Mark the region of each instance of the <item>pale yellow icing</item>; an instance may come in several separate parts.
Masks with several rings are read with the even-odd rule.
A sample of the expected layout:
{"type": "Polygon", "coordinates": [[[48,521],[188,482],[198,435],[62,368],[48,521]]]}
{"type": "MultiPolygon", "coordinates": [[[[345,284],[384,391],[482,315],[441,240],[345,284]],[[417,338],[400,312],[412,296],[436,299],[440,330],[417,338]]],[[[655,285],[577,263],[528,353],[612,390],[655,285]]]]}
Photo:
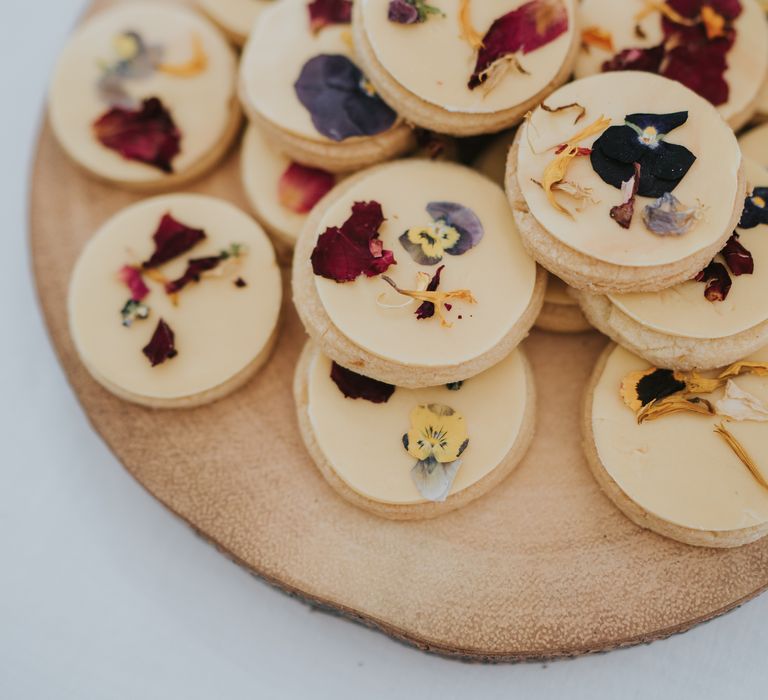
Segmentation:
{"type": "MultiPolygon", "coordinates": [[[[471,90],[466,87],[475,65],[475,50],[462,38],[459,22],[460,0],[441,0],[434,3],[446,16],[432,15],[423,23],[405,25],[389,21],[387,17],[388,0],[358,0],[366,34],[377,60],[392,77],[407,90],[422,99],[451,112],[490,113],[502,111],[523,103],[543,90],[559,74],[571,47],[574,29],[574,4],[572,0],[564,0],[569,16],[569,29],[552,42],[519,58],[529,76],[512,70],[489,92],[481,87],[471,90]]],[[[522,5],[525,0],[474,0],[470,9],[472,24],[482,37],[495,20],[522,5]]]]}
{"type": "Polygon", "coordinates": [[[768,169],[768,124],[764,124],[748,131],[741,136],[738,141],[745,158],[750,159],[760,164],[764,169],[768,169]]]}
{"type": "Polygon", "coordinates": [[[76,265],[71,279],[69,301],[70,325],[78,352],[90,371],[124,391],[148,399],[173,399],[189,397],[220,386],[246,368],[265,348],[275,328],[281,303],[281,281],[272,246],[259,226],[238,208],[224,201],[202,195],[176,194],[149,199],[127,208],[106,222],[87,244],[76,265]],[[208,237],[185,254],[160,267],[161,273],[171,280],[185,272],[187,258],[215,255],[233,243],[243,243],[248,249],[235,273],[246,281],[247,287],[235,287],[232,275],[206,278],[181,290],[177,306],[157,282],[145,279],[151,291],[144,301],[151,309],[149,318],[135,321],[129,329],[121,325],[120,310],[130,295],[126,286],[116,276],[123,265],[146,261],[154,249],[152,235],[165,212],[187,225],[205,230],[208,237]],[[175,333],[177,356],[153,368],[142,352],[162,317],[175,333]]]}
{"type": "Polygon", "coordinates": [[[251,107],[263,117],[281,129],[312,140],[333,143],[330,139],[319,133],[313,124],[310,113],[298,99],[294,87],[304,65],[309,59],[322,54],[344,55],[354,60],[350,25],[328,25],[315,34],[311,33],[306,0],[280,0],[260,13],[243,53],[241,64],[241,83],[245,98],[251,107]]]}
{"type": "Polygon", "coordinates": [[[285,206],[280,202],[278,194],[278,184],[282,175],[291,164],[291,160],[273,146],[255,126],[249,126],[243,141],[241,156],[242,175],[244,188],[254,210],[266,226],[276,230],[293,241],[298,237],[307,215],[295,212],[285,206]]]}
{"type": "MultiPolygon", "coordinates": [[[[515,132],[511,131],[500,136],[484,150],[480,154],[473,162],[473,167],[503,187],[506,174],[506,163],[509,150],[514,140],[515,132]]],[[[553,275],[549,273],[545,296],[545,303],[571,306],[575,306],[577,302],[567,292],[567,284],[553,275]]]]}
{"type": "MultiPolygon", "coordinates": [[[[768,225],[761,225],[751,229],[737,229],[742,244],[752,253],[756,274],[732,276],[732,286],[726,299],[721,302],[710,302],[704,296],[704,284],[694,281],[688,281],[667,289],[651,293],[636,293],[608,296],[613,303],[632,318],[645,326],[670,335],[703,339],[724,338],[749,329],[768,319],[768,225]]],[[[745,169],[749,186],[768,186],[768,170],[750,160],[745,160],[745,169]]],[[[725,263],[719,256],[717,261],[725,263]]]]}
{"type": "MultiPolygon", "coordinates": [[[[573,109],[554,114],[537,109],[529,123],[522,126],[518,163],[518,181],[531,213],[548,232],[567,246],[599,260],[628,267],[646,267],[677,262],[706,248],[722,237],[730,223],[736,202],[741,154],[733,133],[714,107],[680,84],[649,73],[623,72],[600,74],[568,84],[547,98],[546,104],[552,108],[577,101],[587,109],[586,115],[575,126],[573,109]],[[573,158],[566,179],[592,189],[598,204],[591,204],[572,218],[558,211],[549,203],[539,182],[554,156],[553,146],[564,142],[603,115],[612,120],[612,125],[622,125],[626,115],[639,112],[670,113],[684,110],[689,112],[688,122],[669,133],[667,141],[687,147],[698,158],[673,192],[684,205],[695,206],[699,201],[707,207],[703,218],[686,234],[679,236],[661,236],[651,233],[643,223],[642,210],[652,199],[638,196],[631,228],[625,230],[609,217],[610,208],[622,201],[620,190],[605,183],[593,169],[588,156],[573,158]],[[532,152],[528,138],[538,154],[532,152]]],[[[580,142],[580,146],[590,147],[596,136],[580,142]]],[[[561,195],[564,204],[574,209],[574,204],[561,195]]]]}
{"type": "Polygon", "coordinates": [[[318,236],[328,227],[341,225],[349,216],[353,202],[374,200],[381,203],[386,220],[380,230],[384,249],[393,250],[397,263],[386,272],[403,288],[414,290],[419,270],[432,275],[437,268],[418,265],[397,239],[411,227],[430,224],[431,220],[426,211],[427,203],[435,201],[456,202],[473,210],[483,224],[485,235],[476,247],[459,256],[445,255],[441,263],[445,265],[441,280],[440,290],[470,289],[478,303],[472,305],[459,301],[447,315],[455,324],[450,328],[442,327],[437,319],[417,320],[415,316],[416,302],[403,308],[381,308],[376,299],[385,292],[385,301],[396,304],[408,300],[398,295],[378,276],[372,278],[360,277],[352,283],[342,283],[316,276],[316,287],[325,310],[336,327],[355,344],[380,357],[407,365],[429,367],[450,365],[471,360],[494,347],[515,325],[531,301],[536,275],[536,264],[523,248],[504,192],[487,178],[467,168],[451,164],[415,159],[396,162],[380,167],[358,182],[327,210],[318,227],[318,236]]]}
{"type": "Polygon", "coordinates": [[[178,77],[156,71],[149,77],[124,81],[124,88],[137,100],[158,96],[171,114],[182,135],[180,152],[172,161],[175,172],[184,172],[214,149],[225,135],[232,119],[236,85],[236,65],[234,53],[218,31],[196,12],[174,5],[139,2],[116,6],[104,11],[85,23],[70,39],[59,59],[49,88],[49,111],[51,123],[58,140],[71,157],[98,175],[123,182],[145,182],[165,177],[164,173],[150,165],[125,159],[118,153],[100,144],[93,134],[92,124],[111,107],[99,98],[97,88],[102,62],[110,63],[117,59],[113,44],[116,35],[126,31],[138,31],[149,45],[164,46],[163,63],[182,64],[191,58],[193,36],[201,38],[208,63],[205,71],[190,77],[178,77]]]}
{"type": "Polygon", "coordinates": [[[331,361],[316,352],[309,367],[308,410],[316,442],[338,476],[357,493],[375,501],[405,505],[424,502],[409,474],[416,461],[403,448],[402,437],[410,428],[409,417],[411,410],[421,404],[438,403],[450,406],[463,415],[467,426],[469,442],[449,495],[460,492],[476,483],[499,465],[516,442],[530,398],[527,391],[525,367],[521,351],[517,350],[499,364],[465,382],[457,392],[443,386],[414,390],[398,388],[386,403],[375,404],[366,400],[346,398],[330,378],[331,361]]]}
{"type": "MultiPolygon", "coordinates": [[[[601,72],[603,63],[624,49],[655,47],[663,41],[661,13],[652,13],[638,24],[647,38],[639,38],[635,33],[635,16],[645,5],[639,0],[583,0],[580,6],[580,16],[582,28],[598,27],[610,32],[614,46],[614,54],[596,46],[582,47],[574,71],[577,79],[601,72]]],[[[728,101],[717,108],[726,121],[746,110],[755,100],[762,83],[768,73],[768,39],[763,12],[755,0],[741,0],[742,12],[734,23],[736,38],[733,46],[727,55],[728,69],[724,75],[730,89],[728,101]]]]}
{"type": "Polygon", "coordinates": [[[275,0],[197,0],[202,9],[215,21],[226,30],[238,36],[247,36],[260,12],[271,4],[275,0]]]}
{"type": "MultiPolygon", "coordinates": [[[[622,378],[630,372],[647,368],[648,363],[618,346],[611,354],[595,390],[592,406],[592,422],[597,450],[604,468],[629,498],[646,511],[670,523],[697,530],[732,531],[768,522],[768,490],[759,484],[740,460],[713,430],[720,418],[689,414],[673,414],[638,426],[635,415],[620,399],[619,388],[622,378]]],[[[768,480],[768,424],[753,422],[729,422],[726,427],[741,442],[768,480]]],[[[768,379],[744,375],[735,381],[740,387],[768,403],[768,379]]],[[[768,361],[768,350],[764,349],[749,359],[768,361]]],[[[722,394],[722,390],[713,395],[716,401],[722,394]]]]}

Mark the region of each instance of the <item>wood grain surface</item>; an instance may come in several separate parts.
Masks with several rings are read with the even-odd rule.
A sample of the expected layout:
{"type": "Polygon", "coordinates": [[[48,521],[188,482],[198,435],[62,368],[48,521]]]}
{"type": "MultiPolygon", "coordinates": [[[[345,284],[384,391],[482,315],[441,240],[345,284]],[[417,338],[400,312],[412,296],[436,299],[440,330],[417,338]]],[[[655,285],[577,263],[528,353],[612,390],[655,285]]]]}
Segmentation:
{"type": "MultiPolygon", "coordinates": [[[[733,608],[768,587],[768,540],[727,552],[695,548],[672,542],[632,525],[600,492],[581,453],[579,428],[582,394],[595,361],[607,341],[595,332],[567,337],[535,331],[524,345],[534,369],[539,397],[536,440],[523,463],[498,489],[466,508],[427,522],[393,522],[380,519],[348,505],[326,484],[306,454],[299,435],[291,391],[293,369],[305,337],[287,296],[280,340],[269,364],[244,388],[214,405],[186,411],[153,411],[119,401],[95,383],[78,360],[67,330],[66,301],[68,277],[82,245],[110,215],[139,198],[89,179],[67,161],[46,125],[42,128],[34,170],[30,208],[30,243],[38,292],[49,333],[70,382],[92,424],[128,471],[154,496],[235,561],[284,590],[375,627],[424,649],[467,658],[496,661],[571,655],[614,648],[668,636],[733,608]]],[[[233,154],[215,174],[186,189],[222,197],[246,208],[238,176],[237,154],[233,154]]]]}

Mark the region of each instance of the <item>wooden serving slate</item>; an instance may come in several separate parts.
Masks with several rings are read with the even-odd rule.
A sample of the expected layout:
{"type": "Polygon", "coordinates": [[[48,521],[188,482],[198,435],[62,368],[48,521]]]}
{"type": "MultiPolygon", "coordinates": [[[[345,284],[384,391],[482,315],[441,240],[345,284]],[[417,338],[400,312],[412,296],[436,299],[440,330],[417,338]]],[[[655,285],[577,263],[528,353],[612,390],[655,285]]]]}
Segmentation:
{"type": "MultiPolygon", "coordinates": [[[[666,637],[729,610],[768,588],[768,539],[736,550],[708,550],[677,544],[634,526],[601,494],[581,453],[579,422],[584,386],[606,340],[596,332],[567,337],[535,331],[524,345],[534,369],[538,396],[536,440],[523,463],[499,488],[467,507],[434,520],[414,523],[385,521],[346,504],[324,481],[305,452],[297,427],[291,389],[293,369],[305,337],[291,303],[287,284],[281,336],[271,361],[245,388],[211,406],[182,411],[152,411],[116,399],[91,379],[75,353],[67,328],[66,299],[69,274],[85,241],[110,215],[140,198],[91,180],[69,163],[45,125],[41,131],[33,176],[30,209],[30,241],[38,293],[50,335],[68,377],[90,421],[125,467],[149,492],[231,558],[283,590],[356,619],[424,649],[476,660],[509,660],[582,654],[666,637]]],[[[239,180],[236,153],[216,173],[185,190],[219,196],[247,209],[239,180]]]]}

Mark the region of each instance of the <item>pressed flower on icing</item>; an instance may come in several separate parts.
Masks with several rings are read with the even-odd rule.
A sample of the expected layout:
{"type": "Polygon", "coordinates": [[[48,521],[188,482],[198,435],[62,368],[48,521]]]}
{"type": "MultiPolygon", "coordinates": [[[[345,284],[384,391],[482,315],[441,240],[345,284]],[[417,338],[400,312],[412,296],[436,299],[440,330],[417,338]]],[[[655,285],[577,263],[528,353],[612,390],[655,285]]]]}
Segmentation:
{"type": "MultiPolygon", "coordinates": [[[[671,336],[709,340],[726,338],[751,331],[768,320],[768,307],[760,301],[768,296],[768,221],[758,222],[742,214],[742,220],[720,251],[693,279],[656,292],[648,293],[610,294],[609,298],[616,309],[647,328],[671,336]]],[[[765,169],[753,161],[745,158],[745,173],[749,183],[768,183],[765,169]]],[[[750,204],[763,187],[757,184],[745,199],[744,212],[751,212],[750,204]]],[[[697,235],[695,228],[690,235],[697,235]]]]}
{"type": "Polygon", "coordinates": [[[428,500],[440,502],[446,499],[461,463],[460,458],[469,443],[466,424],[463,416],[449,406],[442,404],[418,405],[410,414],[411,429],[402,437],[403,446],[409,454],[417,460],[411,472],[415,484],[422,496],[428,500]]]}
{"type": "Polygon", "coordinates": [[[272,247],[257,224],[239,209],[221,200],[200,195],[176,194],[145,199],[116,213],[87,243],[73,271],[69,294],[70,327],[78,353],[93,376],[114,393],[137,402],[163,406],[215,392],[259,360],[272,337],[280,307],[281,282],[272,247]]]}
{"type": "Polygon", "coordinates": [[[362,175],[325,209],[317,225],[313,246],[305,245],[319,300],[332,322],[351,342],[390,361],[425,366],[455,364],[485,352],[513,329],[533,300],[537,266],[523,248],[503,191],[488,179],[464,166],[411,158],[382,165],[362,175]]]}
{"type": "Polygon", "coordinates": [[[747,120],[768,68],[768,42],[764,28],[765,21],[757,0],[668,0],[664,2],[645,0],[628,0],[622,3],[611,0],[582,0],[581,11],[584,26],[583,45],[575,69],[577,79],[603,71],[640,70],[659,74],[682,83],[716,106],[724,117],[736,128],[747,120]]]}
{"type": "Polygon", "coordinates": [[[634,175],[634,163],[639,165],[640,174],[637,192],[639,196],[656,198],[673,191],[694,163],[696,156],[683,146],[668,142],[668,133],[684,124],[689,117],[687,111],[671,114],[628,114],[623,125],[610,127],[593,143],[591,155],[592,167],[605,182],[619,188],[634,175]]]}
{"type": "Polygon", "coordinates": [[[294,86],[298,99],[311,115],[312,122],[319,133],[335,142],[358,136],[373,136],[388,130],[396,123],[397,115],[377,94],[360,69],[346,56],[339,54],[321,54],[310,59],[305,63],[294,86]]]}
{"type": "Polygon", "coordinates": [[[426,207],[426,211],[432,220],[428,225],[411,227],[399,237],[400,243],[416,262],[422,265],[436,265],[442,260],[444,255],[462,255],[481,242],[484,233],[483,226],[476,214],[469,208],[454,202],[429,202],[426,207]]]}
{"type": "Polygon", "coordinates": [[[260,17],[243,54],[241,65],[242,95],[245,103],[261,117],[282,130],[307,139],[339,143],[348,139],[377,136],[398,125],[398,115],[381,99],[356,63],[351,38],[350,13],[351,3],[332,0],[311,3],[306,0],[287,0],[270,6],[260,17]]]}
{"type": "Polygon", "coordinates": [[[548,110],[534,109],[518,138],[517,182],[530,212],[544,229],[569,247],[604,262],[633,267],[648,267],[684,260],[720,241],[733,225],[734,215],[742,200],[741,154],[731,129],[711,105],[678,83],[645,72],[601,73],[563,86],[547,98],[548,110]],[[576,104],[584,110],[583,128],[574,136],[573,111],[563,107],[576,104]]]}
{"type": "Polygon", "coordinates": [[[228,137],[239,114],[234,103],[236,67],[234,53],[220,33],[205,19],[184,7],[138,2],[107,8],[86,22],[71,38],[60,57],[50,86],[49,105],[52,126],[60,143],[74,160],[101,177],[127,184],[149,184],[173,174],[183,174],[199,164],[228,137]],[[204,119],[198,108],[201,96],[205,97],[206,108],[204,119]]]}
{"type": "Polygon", "coordinates": [[[359,0],[358,9],[365,37],[377,62],[401,86],[420,99],[452,112],[488,114],[514,108],[540,93],[557,78],[569,56],[575,37],[575,8],[572,0],[485,0],[359,0]]]}
{"type": "Polygon", "coordinates": [[[516,350],[495,366],[464,382],[414,390],[378,383],[339,367],[314,347],[307,362],[306,391],[306,410],[315,444],[337,477],[359,494],[377,502],[396,504],[413,504],[443,501],[478,483],[501,465],[519,438],[533,399],[527,379],[525,359],[521,350],[516,350]]]}

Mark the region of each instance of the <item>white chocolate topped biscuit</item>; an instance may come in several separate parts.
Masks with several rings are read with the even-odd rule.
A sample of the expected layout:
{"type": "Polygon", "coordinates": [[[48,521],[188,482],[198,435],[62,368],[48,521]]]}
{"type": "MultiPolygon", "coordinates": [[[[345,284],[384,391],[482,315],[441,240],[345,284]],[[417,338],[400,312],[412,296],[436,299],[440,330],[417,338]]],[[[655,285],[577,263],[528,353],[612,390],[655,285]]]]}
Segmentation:
{"type": "Polygon", "coordinates": [[[243,42],[249,34],[260,12],[271,5],[273,0],[196,0],[202,10],[228,34],[239,42],[243,42]]]}
{"type": "Polygon", "coordinates": [[[575,32],[575,8],[572,0],[505,0],[488,1],[443,0],[431,4],[437,11],[428,13],[423,21],[407,24],[389,19],[389,0],[358,0],[365,36],[378,63],[402,87],[422,100],[449,112],[472,114],[488,114],[504,111],[524,103],[542,91],[556,79],[568,59],[575,32]],[[502,22],[508,24],[505,43],[511,52],[495,65],[482,85],[468,86],[475,71],[479,44],[485,38],[486,46],[495,47],[498,41],[486,35],[494,26],[500,28],[502,22]]]}
{"type": "MultiPolygon", "coordinates": [[[[705,283],[693,280],[653,293],[634,293],[608,296],[614,305],[643,326],[673,336],[703,339],[726,338],[750,329],[768,320],[768,304],[764,303],[768,296],[768,214],[764,221],[750,228],[737,228],[738,243],[746,249],[753,259],[754,270],[752,274],[737,274],[732,270],[727,271],[731,284],[725,300],[711,301],[705,297],[705,283]]],[[[753,188],[768,187],[768,171],[752,161],[745,160],[745,170],[748,183],[748,192],[752,193],[753,188]]],[[[728,268],[727,256],[718,255],[714,261],[728,268]]]]}
{"type": "Polygon", "coordinates": [[[330,143],[372,136],[386,132],[399,123],[396,115],[375,93],[354,61],[354,54],[349,24],[337,23],[327,25],[312,32],[307,0],[286,0],[275,3],[260,14],[242,56],[240,81],[241,97],[245,106],[282,131],[311,140],[330,143]]]}
{"type": "MultiPolygon", "coordinates": [[[[742,204],[740,200],[741,154],[734,135],[713,106],[680,84],[648,73],[625,72],[599,74],[564,86],[548,97],[544,104],[553,109],[575,103],[587,110],[575,125],[576,108],[553,113],[539,108],[522,128],[516,165],[517,181],[531,215],[547,232],[569,248],[600,261],[630,268],[648,268],[683,261],[722,241],[742,204]],[[640,158],[657,197],[670,189],[680,210],[691,211],[684,229],[654,233],[645,222],[646,209],[650,204],[658,215],[661,200],[643,194],[644,174],[629,229],[622,228],[610,215],[612,207],[621,205],[625,197],[620,188],[620,179],[610,185],[593,165],[597,140],[609,140],[611,153],[617,152],[625,158],[640,158]],[[599,124],[601,119],[610,120],[610,125],[573,145],[588,150],[570,160],[564,180],[587,192],[583,203],[554,191],[556,201],[571,214],[554,207],[542,185],[545,174],[557,157],[557,145],[567,143],[582,131],[599,124]],[[659,130],[666,121],[678,124],[665,133],[659,130]],[[642,125],[624,123],[629,115],[642,125]],[[689,154],[679,155],[686,148],[689,154]]],[[[607,158],[613,178],[620,167],[627,171],[626,182],[631,182],[632,164],[607,158]]]]}
{"type": "MultiPolygon", "coordinates": [[[[609,355],[595,387],[588,414],[600,463],[610,477],[631,501],[653,517],[687,530],[726,533],[768,524],[768,489],[760,483],[714,428],[724,418],[686,413],[671,414],[639,424],[635,414],[622,400],[619,389],[628,373],[648,369],[648,363],[618,345],[609,355]]],[[[764,479],[768,479],[768,423],[752,421],[729,421],[724,425],[753,459],[764,479]]],[[[734,379],[737,386],[763,402],[768,401],[768,382],[764,376],[746,375],[734,379]]],[[[768,353],[764,350],[747,359],[762,362],[768,361],[768,353]]],[[[723,388],[706,397],[715,404],[722,399],[723,388]]]]}
{"type": "MultiPolygon", "coordinates": [[[[679,75],[687,76],[693,89],[702,74],[711,76],[699,86],[702,96],[711,99],[724,119],[736,129],[748,121],[753,112],[762,83],[768,75],[768,39],[763,12],[755,0],[739,0],[740,12],[735,19],[726,21],[732,34],[732,44],[729,49],[724,43],[722,50],[725,68],[721,78],[712,77],[713,66],[704,63],[697,68],[693,58],[674,53],[674,43],[670,41],[671,57],[664,57],[665,25],[669,35],[675,36],[675,29],[679,27],[682,32],[690,32],[696,41],[704,41],[704,25],[699,29],[665,19],[661,11],[640,0],[582,0],[579,10],[584,40],[574,71],[578,79],[602,72],[604,64],[623,52],[637,49],[635,61],[639,63],[641,55],[650,62],[647,68],[638,67],[652,72],[657,60],[661,63],[661,74],[674,79],[679,75]]],[[[708,60],[713,60],[713,53],[699,49],[697,53],[708,60]]],[[[711,40],[713,47],[727,40],[717,37],[711,40]]],[[[684,17],[685,23],[700,21],[684,17]]],[[[635,65],[629,56],[628,65],[635,65]]],[[[694,3],[685,3],[693,8],[694,3]]]]}
{"type": "MultiPolygon", "coordinates": [[[[68,302],[71,334],[81,359],[96,380],[121,397],[150,405],[167,406],[214,394],[262,360],[273,338],[279,314],[282,293],[281,280],[272,247],[263,231],[251,218],[230,203],[203,195],[175,194],[148,199],[124,209],[107,221],[87,243],[72,273],[68,302]],[[165,220],[167,230],[181,228],[166,220],[168,215],[183,228],[195,229],[195,245],[161,264],[143,267],[156,250],[153,236],[165,220]],[[173,331],[173,349],[155,367],[144,351],[162,320],[173,331]],[[191,259],[208,261],[203,270],[174,294],[168,293],[165,282],[182,278],[191,259]],[[134,270],[133,280],[139,287],[138,295],[123,276],[126,266],[134,270]]],[[[165,243],[166,252],[175,247],[165,243]]]]}
{"type": "Polygon", "coordinates": [[[236,95],[236,63],[234,53],[219,31],[197,13],[180,6],[138,2],[109,8],[90,19],[73,34],[59,58],[49,89],[49,116],[56,137],[71,158],[97,176],[128,185],[149,185],[195,170],[233,136],[239,117],[236,95]],[[166,141],[159,155],[151,147],[158,135],[166,141]],[[95,123],[110,113],[109,123],[103,122],[97,134],[95,123]],[[156,99],[160,103],[152,102],[148,111],[146,101],[156,99]]]}
{"type": "Polygon", "coordinates": [[[378,503],[412,505],[450,499],[478,484],[502,464],[519,441],[534,403],[533,389],[527,378],[527,365],[522,351],[518,349],[492,368],[462,383],[416,390],[390,387],[392,393],[386,401],[378,403],[362,398],[348,398],[332,378],[332,362],[315,349],[308,364],[306,408],[313,441],[332,470],[354,493],[378,503]],[[418,456],[427,460],[429,426],[441,425],[443,451],[433,444],[443,481],[434,480],[428,488],[413,475],[419,461],[414,455],[420,449],[416,443],[424,440],[424,453],[418,456]],[[408,450],[404,444],[406,434],[410,437],[408,450]]]}
{"type": "Polygon", "coordinates": [[[315,273],[314,284],[322,306],[335,327],[355,345],[390,362],[419,368],[452,366],[468,362],[491,350],[515,328],[532,302],[537,275],[536,264],[523,248],[502,189],[485,177],[463,166],[415,159],[387,164],[361,176],[327,207],[312,237],[315,241],[329,229],[342,226],[350,217],[354,203],[380,203],[384,220],[378,231],[384,256],[390,250],[396,262],[381,273],[370,277],[360,274],[354,281],[342,283],[315,273]],[[402,290],[421,290],[443,265],[437,291],[457,292],[457,298],[447,297],[434,317],[417,319],[419,302],[397,293],[384,279],[385,274],[402,290]],[[441,324],[439,316],[444,315],[447,323],[441,324]]]}

